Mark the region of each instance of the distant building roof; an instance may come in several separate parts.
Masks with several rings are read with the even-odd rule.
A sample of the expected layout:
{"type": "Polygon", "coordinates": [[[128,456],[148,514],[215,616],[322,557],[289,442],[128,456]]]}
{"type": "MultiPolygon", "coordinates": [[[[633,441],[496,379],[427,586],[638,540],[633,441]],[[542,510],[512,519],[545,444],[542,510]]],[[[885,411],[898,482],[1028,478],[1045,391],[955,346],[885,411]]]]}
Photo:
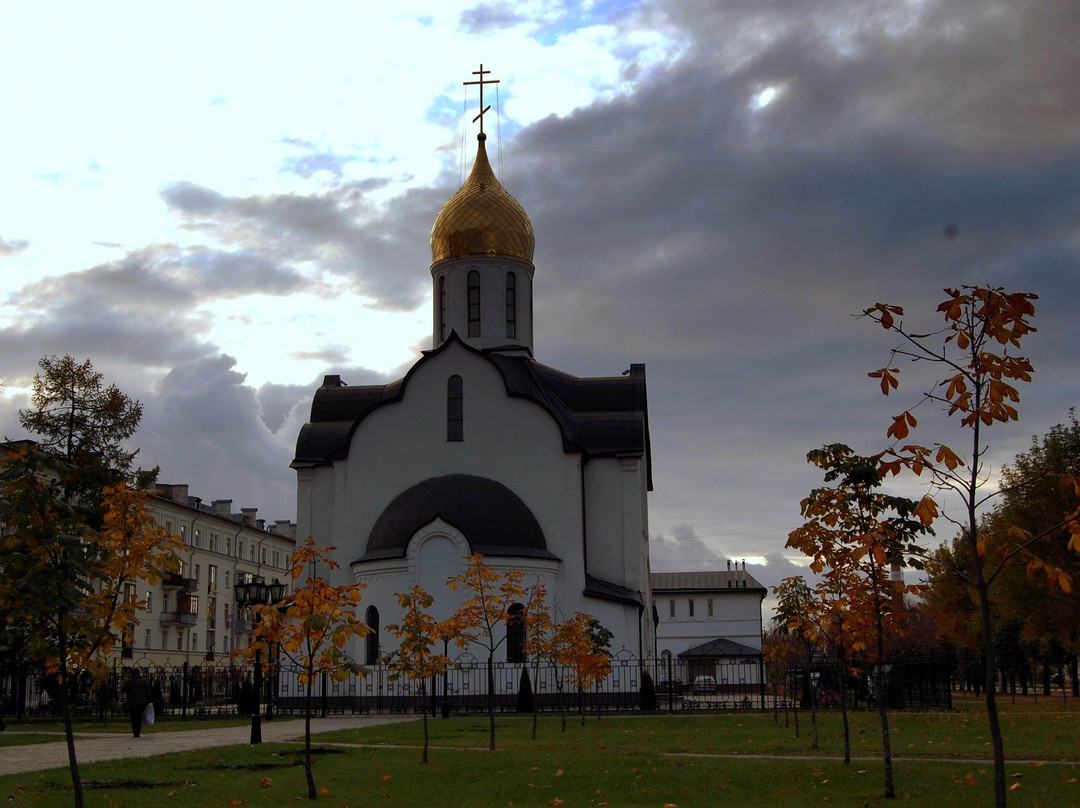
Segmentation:
{"type": "Polygon", "coordinates": [[[653,592],[670,592],[699,591],[703,592],[748,591],[757,590],[763,594],[768,590],[746,571],[738,570],[668,572],[650,574],[650,584],[653,592]]]}
{"type": "Polygon", "coordinates": [[[718,638],[691,648],[678,654],[679,659],[694,658],[741,657],[755,657],[760,656],[762,652],[758,649],[724,638],[718,638]]]}

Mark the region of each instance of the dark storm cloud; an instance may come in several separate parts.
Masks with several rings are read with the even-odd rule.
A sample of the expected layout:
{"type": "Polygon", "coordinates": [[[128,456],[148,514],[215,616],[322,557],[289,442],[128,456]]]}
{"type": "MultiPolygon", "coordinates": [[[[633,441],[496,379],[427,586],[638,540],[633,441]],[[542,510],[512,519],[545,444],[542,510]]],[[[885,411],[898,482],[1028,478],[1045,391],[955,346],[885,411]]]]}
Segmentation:
{"type": "Polygon", "coordinates": [[[223,354],[177,365],[144,400],[144,419],[136,438],[141,448],[140,459],[144,465],[161,465],[160,482],[192,484],[194,494],[209,499],[233,499],[235,511],[242,507],[257,507],[265,519],[291,518],[295,511],[295,478],[290,466],[293,437],[278,439],[262,419],[262,412],[256,391],[245,383],[245,375],[234,371],[235,359],[223,354]],[[252,475],[251,469],[260,469],[260,474],[252,475]]]}
{"type": "Polygon", "coordinates": [[[129,369],[170,367],[179,362],[190,361],[215,349],[202,338],[211,322],[196,310],[200,302],[257,293],[282,295],[302,289],[306,283],[297,273],[254,254],[221,251],[203,247],[183,248],[167,245],[155,245],[128,253],[124,258],[82,271],[49,277],[27,285],[11,296],[8,302],[20,310],[19,322],[0,331],[0,350],[10,364],[11,376],[24,380],[31,376],[41,355],[69,353],[93,357],[95,362],[110,361],[129,369]]]}
{"type": "Polygon", "coordinates": [[[901,395],[885,401],[864,374],[886,362],[895,341],[878,328],[850,316],[879,300],[904,304],[912,321],[934,328],[943,286],[990,282],[1043,295],[1036,321],[1041,331],[1025,346],[1045,372],[1025,394],[1024,426],[994,437],[995,461],[1025,447],[1028,433],[1056,423],[1078,391],[1071,377],[1051,369],[1077,365],[1080,335],[1068,312],[1078,267],[1076,199],[1080,199],[1080,122],[1073,83],[1061,81],[1057,65],[1075,65],[1079,52],[1058,30],[1067,8],[1057,3],[1028,4],[1031,13],[988,13],[982,4],[923,5],[918,13],[889,4],[785,3],[661,5],[683,31],[687,53],[630,95],[524,129],[509,149],[514,181],[509,188],[529,210],[537,235],[537,357],[577,374],[616,373],[629,361],[647,361],[656,486],[652,504],[654,523],[690,523],[709,536],[708,523],[736,526],[707,544],[739,556],[782,547],[788,529],[799,523],[798,500],[821,479],[804,463],[807,449],[840,439],[867,453],[881,449],[890,415],[915,402],[924,388],[908,381],[901,395]],[[757,109],[754,100],[766,87],[778,88],[772,102],[757,109]],[[1001,56],[1022,52],[1020,80],[1001,56]],[[1025,104],[1038,96],[1050,105],[1030,111],[1025,104]],[[948,223],[958,224],[955,239],[943,235],[948,223]]]}
{"type": "Polygon", "coordinates": [[[410,191],[382,206],[372,201],[369,194],[385,185],[385,180],[373,180],[343,184],[321,194],[285,194],[245,197],[226,197],[210,189],[187,183],[176,183],[163,190],[162,195],[168,205],[185,217],[188,229],[203,231],[225,242],[243,245],[244,249],[279,263],[315,262],[322,270],[348,279],[360,294],[373,297],[373,307],[394,310],[410,309],[418,305],[431,283],[421,268],[431,263],[425,239],[435,215],[450,193],[445,188],[410,191]]]}
{"type": "Polygon", "coordinates": [[[522,24],[531,21],[529,17],[515,10],[515,4],[504,2],[483,3],[463,11],[459,17],[459,28],[464,32],[471,35],[494,31],[522,24]]]}
{"type": "Polygon", "coordinates": [[[16,255],[24,251],[28,247],[29,242],[25,240],[5,240],[0,236],[0,258],[12,256],[16,255]]]}

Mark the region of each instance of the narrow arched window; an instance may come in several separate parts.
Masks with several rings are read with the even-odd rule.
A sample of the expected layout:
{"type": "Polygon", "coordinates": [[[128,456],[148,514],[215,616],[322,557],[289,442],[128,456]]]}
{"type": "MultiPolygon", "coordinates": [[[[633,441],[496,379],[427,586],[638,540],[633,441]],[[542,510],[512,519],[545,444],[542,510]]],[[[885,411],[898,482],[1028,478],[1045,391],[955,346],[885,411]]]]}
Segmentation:
{"type": "Polygon", "coordinates": [[[467,276],[468,337],[481,337],[481,300],[480,273],[474,269],[467,276]]]}
{"type": "Polygon", "coordinates": [[[525,607],[520,603],[514,603],[507,611],[507,625],[506,654],[508,663],[522,663],[526,662],[525,644],[526,634],[525,607]]]}
{"type": "Polygon", "coordinates": [[[463,382],[462,377],[456,375],[449,377],[447,384],[447,441],[463,441],[463,382]]]}
{"type": "Polygon", "coordinates": [[[508,338],[516,338],[516,274],[510,271],[506,276],[505,301],[506,331],[505,336],[508,338]]]}
{"type": "Polygon", "coordinates": [[[446,337],[447,321],[447,313],[446,280],[445,275],[441,275],[438,280],[438,297],[439,311],[438,338],[440,342],[445,341],[446,337]]]}
{"type": "Polygon", "coordinates": [[[365,664],[372,665],[378,664],[379,658],[379,613],[376,607],[370,606],[366,609],[365,621],[370,629],[370,633],[365,636],[365,664]]]}

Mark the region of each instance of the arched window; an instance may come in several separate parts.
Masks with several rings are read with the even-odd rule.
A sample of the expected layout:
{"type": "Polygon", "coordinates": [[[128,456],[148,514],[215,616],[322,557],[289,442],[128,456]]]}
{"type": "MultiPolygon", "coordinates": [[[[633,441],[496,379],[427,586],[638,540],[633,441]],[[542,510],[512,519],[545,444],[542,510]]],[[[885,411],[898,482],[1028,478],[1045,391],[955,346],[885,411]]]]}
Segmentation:
{"type": "Polygon", "coordinates": [[[507,611],[507,624],[506,657],[508,663],[526,663],[525,644],[526,635],[525,614],[525,607],[520,603],[514,603],[507,611]]]}
{"type": "Polygon", "coordinates": [[[512,271],[506,274],[505,301],[506,330],[505,335],[508,338],[516,338],[516,275],[512,271]]]}
{"type": "Polygon", "coordinates": [[[365,639],[365,664],[372,665],[378,664],[379,658],[379,613],[376,607],[370,606],[366,609],[365,621],[371,630],[365,639]]]}
{"type": "Polygon", "coordinates": [[[438,279],[438,297],[439,309],[438,338],[440,342],[445,341],[446,337],[447,319],[446,275],[441,275],[438,279]]]}
{"type": "Polygon", "coordinates": [[[480,273],[474,269],[467,276],[468,337],[481,337],[481,300],[480,273]]]}
{"type": "Polygon", "coordinates": [[[463,441],[463,382],[462,377],[456,375],[449,377],[447,384],[447,441],[463,441]]]}

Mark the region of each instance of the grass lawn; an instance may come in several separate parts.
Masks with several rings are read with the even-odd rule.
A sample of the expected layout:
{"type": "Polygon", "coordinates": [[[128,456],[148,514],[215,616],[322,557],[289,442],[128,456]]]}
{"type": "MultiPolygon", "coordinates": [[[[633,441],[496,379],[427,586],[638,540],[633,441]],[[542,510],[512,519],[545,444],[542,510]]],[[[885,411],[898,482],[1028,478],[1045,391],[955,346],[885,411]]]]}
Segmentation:
{"type": "MultiPolygon", "coordinates": [[[[421,728],[419,722],[320,735],[315,774],[322,804],[334,806],[641,806],[764,806],[784,808],[817,804],[835,806],[983,806],[992,802],[992,767],[978,760],[989,756],[985,716],[972,705],[951,713],[893,713],[897,801],[883,800],[879,734],[874,713],[853,715],[853,753],[862,758],[845,767],[840,761],[839,715],[819,715],[820,749],[810,749],[809,714],[800,715],[801,737],[795,737],[793,725],[777,726],[771,714],[737,713],[690,716],[605,715],[599,722],[590,716],[583,728],[572,715],[566,733],[560,733],[558,716],[542,715],[538,740],[530,740],[531,719],[501,715],[497,721],[498,752],[487,753],[487,726],[483,717],[432,721],[431,764],[420,764],[421,728]],[[330,744],[383,744],[376,748],[330,744]]],[[[84,781],[111,786],[87,789],[87,806],[146,806],[173,803],[188,806],[276,806],[301,802],[306,791],[298,757],[302,747],[265,744],[260,747],[234,747],[83,766],[84,781]]],[[[1009,759],[1036,758],[1055,762],[1010,764],[1010,805],[1056,807],[1080,803],[1080,713],[1047,707],[1006,709],[1003,716],[1009,759]]],[[[67,806],[72,802],[65,770],[0,778],[0,798],[13,806],[67,806]]]]}

